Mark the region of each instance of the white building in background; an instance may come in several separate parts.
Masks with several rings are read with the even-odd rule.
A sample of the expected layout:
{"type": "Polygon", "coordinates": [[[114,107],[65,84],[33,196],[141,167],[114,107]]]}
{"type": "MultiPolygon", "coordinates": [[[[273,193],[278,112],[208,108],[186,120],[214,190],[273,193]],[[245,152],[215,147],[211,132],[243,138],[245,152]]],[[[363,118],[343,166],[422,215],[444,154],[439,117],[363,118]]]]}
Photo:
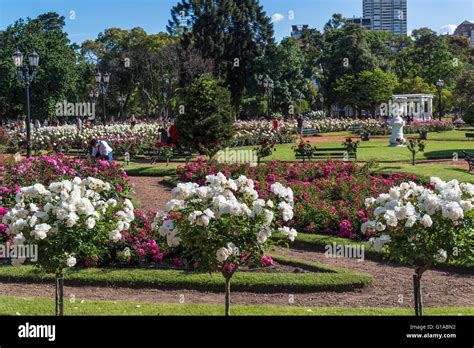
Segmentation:
{"type": "Polygon", "coordinates": [[[371,19],[371,30],[384,30],[396,34],[407,35],[407,0],[363,0],[363,18],[371,19]]]}
{"type": "Polygon", "coordinates": [[[398,114],[402,116],[409,116],[413,115],[415,120],[431,120],[433,116],[433,94],[402,94],[400,95],[393,95],[387,109],[381,108],[381,113],[389,116],[398,114]]]}

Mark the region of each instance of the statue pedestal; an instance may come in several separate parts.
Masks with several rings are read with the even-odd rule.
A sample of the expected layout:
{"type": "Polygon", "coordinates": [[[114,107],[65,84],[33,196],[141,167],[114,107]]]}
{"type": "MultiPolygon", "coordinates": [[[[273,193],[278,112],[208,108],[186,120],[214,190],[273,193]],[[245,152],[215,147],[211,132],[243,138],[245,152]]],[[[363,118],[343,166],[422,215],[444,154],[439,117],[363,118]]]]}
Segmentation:
{"type": "Polygon", "coordinates": [[[403,128],[405,125],[405,121],[398,115],[393,118],[391,125],[392,129],[392,132],[389,145],[389,146],[393,147],[404,146],[404,145],[406,141],[404,137],[403,128]]]}

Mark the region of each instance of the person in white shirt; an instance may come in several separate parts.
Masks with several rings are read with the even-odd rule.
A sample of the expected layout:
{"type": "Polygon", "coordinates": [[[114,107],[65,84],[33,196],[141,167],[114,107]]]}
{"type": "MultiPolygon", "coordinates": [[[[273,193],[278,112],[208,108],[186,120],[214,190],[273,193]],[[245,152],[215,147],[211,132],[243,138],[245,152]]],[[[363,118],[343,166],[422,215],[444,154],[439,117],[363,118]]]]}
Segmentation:
{"type": "Polygon", "coordinates": [[[93,158],[97,158],[106,160],[110,162],[112,162],[113,159],[112,154],[113,150],[112,148],[106,141],[94,139],[95,140],[92,140],[90,144],[92,148],[92,151],[91,155],[93,158]]]}

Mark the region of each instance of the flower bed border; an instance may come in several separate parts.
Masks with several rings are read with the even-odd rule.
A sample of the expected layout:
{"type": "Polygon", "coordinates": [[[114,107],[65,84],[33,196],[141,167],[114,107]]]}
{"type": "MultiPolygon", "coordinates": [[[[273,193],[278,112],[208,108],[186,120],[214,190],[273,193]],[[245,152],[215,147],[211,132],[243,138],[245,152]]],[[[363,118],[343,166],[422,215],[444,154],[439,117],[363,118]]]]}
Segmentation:
{"type": "MultiPolygon", "coordinates": [[[[302,293],[328,291],[342,292],[362,288],[370,284],[373,279],[371,275],[337,267],[328,266],[318,263],[272,255],[275,260],[283,264],[289,264],[306,269],[311,268],[321,273],[274,273],[244,272],[236,274],[233,284],[233,291],[247,291],[257,293],[272,293],[291,292],[302,293]]],[[[65,274],[66,286],[82,286],[86,285],[127,287],[134,288],[179,289],[198,290],[216,292],[221,292],[225,280],[216,273],[211,276],[207,273],[194,273],[172,270],[130,268],[132,269],[92,268],[91,269],[71,270],[65,274]]],[[[35,270],[32,266],[25,266],[21,268],[15,268],[11,266],[0,266],[0,281],[6,282],[49,283],[53,280],[52,276],[35,270]]]]}

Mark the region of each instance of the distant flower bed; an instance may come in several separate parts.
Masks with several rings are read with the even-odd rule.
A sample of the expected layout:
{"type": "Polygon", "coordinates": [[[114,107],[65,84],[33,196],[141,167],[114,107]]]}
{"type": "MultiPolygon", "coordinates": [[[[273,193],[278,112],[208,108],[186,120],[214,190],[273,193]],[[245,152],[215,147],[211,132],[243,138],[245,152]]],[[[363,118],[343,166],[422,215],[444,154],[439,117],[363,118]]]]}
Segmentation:
{"type": "Polygon", "coordinates": [[[182,181],[204,184],[206,175],[222,172],[227,178],[236,178],[241,175],[245,175],[254,180],[256,189],[260,197],[266,199],[269,194],[272,183],[279,182],[291,188],[294,193],[295,208],[294,227],[301,232],[330,234],[353,239],[366,239],[372,237],[370,232],[362,234],[360,230],[361,225],[367,221],[368,213],[364,204],[366,197],[371,197],[387,190],[391,187],[407,180],[415,180],[414,175],[394,174],[385,177],[373,175],[369,167],[338,161],[328,161],[305,163],[296,162],[292,163],[273,162],[267,165],[253,167],[243,164],[230,164],[208,163],[202,160],[176,169],[182,181]]]}
{"type": "Polygon", "coordinates": [[[104,180],[111,184],[111,194],[116,195],[123,195],[131,192],[131,187],[127,179],[127,175],[123,169],[119,164],[112,164],[106,161],[98,161],[90,159],[84,160],[68,157],[61,154],[51,156],[42,156],[34,157],[17,162],[12,160],[0,161],[0,204],[6,207],[11,207],[14,203],[16,193],[23,187],[33,185],[36,183],[47,185],[52,182],[67,179],[72,179],[77,176],[82,178],[93,177],[104,180]]]}
{"type": "MultiPolygon", "coordinates": [[[[448,131],[453,130],[455,127],[453,123],[448,121],[431,120],[433,121],[415,121],[410,124],[404,127],[404,134],[415,134],[421,131],[433,132],[437,132],[448,131]]],[[[363,131],[367,131],[371,133],[371,135],[387,135],[391,134],[391,127],[382,127],[381,124],[367,124],[363,126],[363,131]]]]}
{"type": "MultiPolygon", "coordinates": [[[[159,141],[160,130],[165,124],[157,122],[146,124],[139,124],[134,127],[123,124],[107,126],[96,126],[89,128],[84,128],[80,130],[74,126],[46,127],[33,132],[33,150],[48,150],[56,152],[67,152],[73,148],[87,150],[89,143],[91,139],[103,139],[113,143],[116,156],[120,156],[127,152],[132,156],[153,152],[155,144],[159,141]]],[[[276,130],[272,121],[262,120],[259,121],[239,121],[235,123],[236,132],[230,144],[231,147],[250,146],[260,145],[265,140],[273,144],[284,144],[293,142],[296,134],[296,120],[280,121],[276,130]]],[[[366,120],[354,119],[317,118],[304,121],[304,128],[313,128],[319,133],[350,131],[352,127],[359,126],[365,131],[369,132],[373,135],[387,135],[391,133],[391,128],[378,121],[370,119],[366,120]]],[[[455,128],[452,122],[432,120],[434,121],[416,121],[404,127],[405,134],[413,134],[423,130],[430,132],[448,131],[455,128]]],[[[18,151],[18,147],[24,139],[24,134],[11,134],[8,142],[12,152],[18,151]]]]}

